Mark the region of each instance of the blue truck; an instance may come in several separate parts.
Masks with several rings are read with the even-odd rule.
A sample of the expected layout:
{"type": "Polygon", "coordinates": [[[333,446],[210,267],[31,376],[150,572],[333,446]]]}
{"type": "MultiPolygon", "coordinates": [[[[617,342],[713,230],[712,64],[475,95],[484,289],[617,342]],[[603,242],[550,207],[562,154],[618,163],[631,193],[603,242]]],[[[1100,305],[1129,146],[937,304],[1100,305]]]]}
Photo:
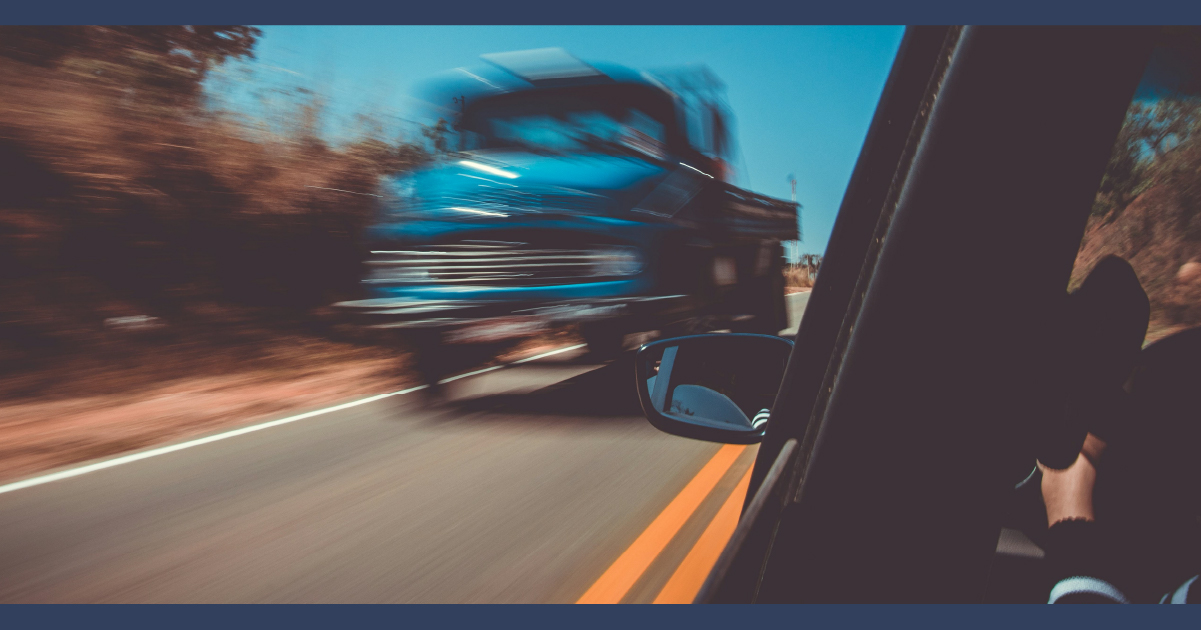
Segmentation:
{"type": "Polygon", "coordinates": [[[377,217],[366,233],[362,299],[336,304],[336,308],[363,327],[392,334],[416,352],[419,368],[430,384],[456,368],[548,329],[575,326],[596,359],[616,357],[630,333],[657,331],[669,335],[723,329],[774,334],[786,327],[782,242],[797,238],[797,204],[752,193],[731,185],[732,116],[725,105],[720,81],[702,66],[653,75],[613,64],[586,63],[557,48],[483,56],[481,67],[458,69],[427,84],[424,100],[440,108],[440,157],[420,170],[382,182],[377,217]]]}

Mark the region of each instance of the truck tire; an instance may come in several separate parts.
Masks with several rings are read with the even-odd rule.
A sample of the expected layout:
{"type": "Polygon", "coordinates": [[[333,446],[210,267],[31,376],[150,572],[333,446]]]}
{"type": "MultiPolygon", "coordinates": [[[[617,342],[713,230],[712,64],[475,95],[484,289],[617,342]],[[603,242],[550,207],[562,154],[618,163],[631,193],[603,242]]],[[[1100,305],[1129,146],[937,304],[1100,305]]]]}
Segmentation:
{"type": "Polygon", "coordinates": [[[440,335],[435,332],[430,332],[424,335],[414,335],[406,336],[406,343],[410,350],[414,368],[418,373],[423,384],[429,387],[431,391],[439,390],[439,381],[450,375],[453,368],[453,364],[447,350],[441,342],[440,335]]]}
{"type": "Polygon", "coordinates": [[[785,284],[783,274],[782,258],[777,262],[771,265],[766,275],[751,281],[746,294],[747,298],[741,309],[742,313],[751,317],[747,320],[732,322],[730,329],[736,332],[776,335],[787,326],[787,307],[785,301],[785,284]]]}
{"type": "Polygon", "coordinates": [[[594,359],[604,361],[613,359],[619,356],[624,349],[624,341],[625,335],[622,329],[612,324],[580,324],[580,330],[588,349],[589,356],[594,359]]]}

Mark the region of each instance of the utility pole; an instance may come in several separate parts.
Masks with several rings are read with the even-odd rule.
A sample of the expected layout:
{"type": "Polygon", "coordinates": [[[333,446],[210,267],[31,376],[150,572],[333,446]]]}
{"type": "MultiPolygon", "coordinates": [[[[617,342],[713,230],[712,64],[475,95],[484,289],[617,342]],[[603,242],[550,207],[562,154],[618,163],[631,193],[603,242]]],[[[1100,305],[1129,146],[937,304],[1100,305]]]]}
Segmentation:
{"type": "MultiPolygon", "coordinates": [[[[789,258],[799,262],[800,252],[800,245],[803,241],[803,228],[801,218],[801,210],[798,203],[797,207],[798,239],[792,242],[792,256],[789,258]]],[[[791,188],[791,199],[794,204],[797,204],[796,183],[796,179],[794,174],[788,174],[787,179],[791,188]]]]}

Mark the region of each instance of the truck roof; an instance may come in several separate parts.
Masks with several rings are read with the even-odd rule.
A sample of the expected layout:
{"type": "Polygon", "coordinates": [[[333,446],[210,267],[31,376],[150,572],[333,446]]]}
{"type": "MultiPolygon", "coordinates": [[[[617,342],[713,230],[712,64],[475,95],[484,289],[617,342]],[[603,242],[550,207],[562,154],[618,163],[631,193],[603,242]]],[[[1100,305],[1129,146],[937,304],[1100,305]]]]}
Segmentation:
{"type": "Polygon", "coordinates": [[[618,83],[643,85],[676,96],[682,96],[681,91],[712,96],[724,89],[724,85],[704,66],[694,66],[666,71],[662,75],[639,71],[619,64],[582,60],[558,47],[480,55],[483,63],[444,72],[423,83],[418,90],[419,98],[446,114],[453,114],[473,101],[506,93],[546,88],[618,83]],[[455,102],[461,98],[465,103],[455,102]]]}

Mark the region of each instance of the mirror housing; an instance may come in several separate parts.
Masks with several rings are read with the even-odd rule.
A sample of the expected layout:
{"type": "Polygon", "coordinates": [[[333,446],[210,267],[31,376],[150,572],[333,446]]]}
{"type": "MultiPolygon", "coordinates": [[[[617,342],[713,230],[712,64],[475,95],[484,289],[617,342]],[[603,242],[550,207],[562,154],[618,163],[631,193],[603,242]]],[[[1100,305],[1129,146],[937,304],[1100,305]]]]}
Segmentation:
{"type": "Polygon", "coordinates": [[[660,340],[640,347],[635,359],[635,379],[640,402],[645,415],[652,425],[666,433],[720,443],[751,444],[762,440],[773,403],[793,347],[793,340],[768,335],[733,333],[713,333],[660,340]]]}

